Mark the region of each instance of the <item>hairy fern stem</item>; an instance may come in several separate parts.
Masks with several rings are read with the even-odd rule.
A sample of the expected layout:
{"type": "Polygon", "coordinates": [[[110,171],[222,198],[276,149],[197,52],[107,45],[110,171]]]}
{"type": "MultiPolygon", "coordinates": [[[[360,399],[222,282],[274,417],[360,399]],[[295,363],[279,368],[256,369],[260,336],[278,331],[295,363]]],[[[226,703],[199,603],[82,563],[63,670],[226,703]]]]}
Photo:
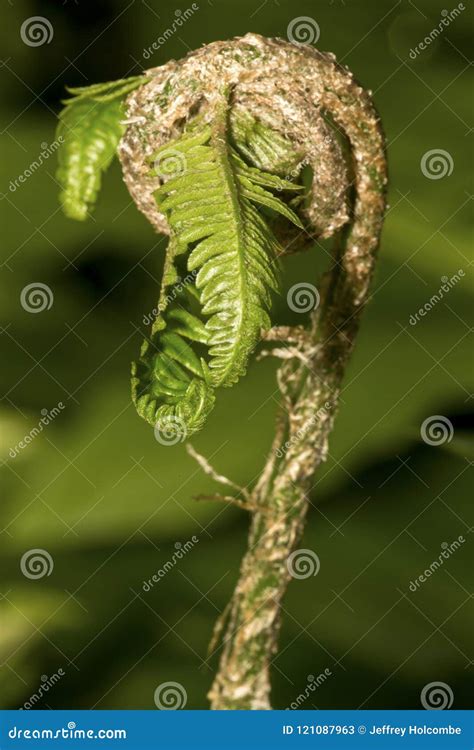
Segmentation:
{"type": "Polygon", "coordinates": [[[297,549],[301,541],[316,469],[326,459],[329,439],[336,413],[344,374],[354,343],[363,304],[360,293],[371,273],[374,258],[369,256],[364,262],[365,270],[362,278],[349,277],[343,265],[336,264],[329,278],[319,311],[314,315],[310,329],[300,339],[298,347],[302,359],[283,363],[278,374],[282,403],[277,419],[277,428],[271,451],[259,480],[247,501],[253,508],[247,550],[242,562],[239,577],[227,614],[219,668],[209,695],[212,709],[271,709],[271,666],[276,654],[282,611],[282,601],[291,577],[290,554],[297,549]],[[282,446],[289,446],[282,454],[282,446]]]}

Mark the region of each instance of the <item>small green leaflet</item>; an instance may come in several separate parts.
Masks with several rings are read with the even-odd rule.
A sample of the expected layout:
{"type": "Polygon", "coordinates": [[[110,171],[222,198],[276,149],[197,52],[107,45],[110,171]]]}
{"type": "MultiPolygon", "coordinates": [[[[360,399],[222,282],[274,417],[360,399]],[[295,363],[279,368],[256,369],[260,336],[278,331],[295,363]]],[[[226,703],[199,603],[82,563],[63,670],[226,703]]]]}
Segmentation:
{"type": "Polygon", "coordinates": [[[101,184],[101,176],[110,164],[115,154],[120,139],[125,129],[120,123],[123,118],[123,101],[127,94],[147,80],[143,75],[131,78],[84,87],[67,89],[74,96],[64,102],[65,106],[60,115],[57,133],[57,137],[61,144],[58,150],[59,165],[57,176],[62,188],[60,199],[65,215],[75,220],[84,220],[95,203],[101,184]]]}

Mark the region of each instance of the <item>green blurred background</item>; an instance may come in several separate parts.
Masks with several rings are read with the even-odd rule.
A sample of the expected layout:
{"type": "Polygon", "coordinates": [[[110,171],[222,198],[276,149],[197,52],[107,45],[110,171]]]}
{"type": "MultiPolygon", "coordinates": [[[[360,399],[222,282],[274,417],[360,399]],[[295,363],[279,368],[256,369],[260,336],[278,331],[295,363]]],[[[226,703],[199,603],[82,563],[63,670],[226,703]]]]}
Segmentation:
{"type": "MultiPolygon", "coordinates": [[[[144,328],[141,318],[156,305],[165,239],[157,236],[131,202],[116,163],[107,174],[93,221],[81,225],[64,219],[58,207],[54,155],[13,192],[9,186],[52,140],[65,84],[81,85],[135,74],[209,42],[251,32],[284,37],[293,18],[308,15],[320,25],[319,49],[333,51],[373,93],[387,135],[390,172],[389,207],[375,284],[346,381],[328,461],[315,478],[308,524],[301,546],[316,551],[322,564],[317,576],[293,582],[285,600],[280,652],[273,664],[273,705],[284,709],[306,689],[308,674],[333,673],[300,708],[419,708],[422,687],[439,680],[452,688],[455,708],[467,708],[472,666],[469,655],[471,552],[469,492],[469,377],[473,367],[468,341],[472,304],[469,294],[470,101],[469,66],[470,6],[415,60],[408,54],[439,22],[445,1],[315,2],[308,0],[199,0],[199,10],[146,61],[142,54],[188,5],[168,1],[38,2],[18,0],[2,4],[2,209],[7,223],[2,223],[2,452],[1,555],[2,585],[1,616],[2,708],[21,707],[48,677],[62,669],[65,674],[37,708],[154,708],[154,689],[163,682],[178,681],[188,693],[187,708],[203,708],[219,654],[205,661],[213,624],[231,594],[245,546],[248,520],[242,511],[192,500],[195,494],[216,490],[181,446],[163,447],[133,409],[129,391],[129,362],[136,356],[144,328]],[[20,41],[20,24],[35,14],[48,18],[55,32],[49,43],[33,48],[20,41]],[[53,289],[54,305],[40,314],[29,314],[19,303],[23,287],[39,281],[53,289]],[[28,580],[20,571],[21,555],[34,548],[46,549],[55,563],[50,576],[28,580]],[[420,437],[421,423],[433,414],[448,418],[453,426],[454,438],[443,445],[429,446],[420,437]],[[429,149],[447,150],[454,166],[451,175],[432,180],[423,175],[419,162],[429,149]],[[8,453],[39,421],[42,409],[52,410],[61,401],[66,408],[30,445],[13,458],[8,453]],[[410,317],[460,268],[467,274],[426,317],[410,326],[410,317]],[[200,542],[148,593],[141,586],[194,534],[200,542]],[[415,593],[408,587],[459,534],[467,541],[415,593]]],[[[222,472],[244,486],[260,471],[271,440],[276,401],[273,361],[255,362],[238,386],[220,393],[215,411],[193,444],[222,472]]],[[[285,261],[284,286],[317,278],[328,253],[316,246],[312,252],[285,261]]],[[[276,320],[301,323],[301,316],[288,314],[284,293],[277,305],[276,320]]]]}

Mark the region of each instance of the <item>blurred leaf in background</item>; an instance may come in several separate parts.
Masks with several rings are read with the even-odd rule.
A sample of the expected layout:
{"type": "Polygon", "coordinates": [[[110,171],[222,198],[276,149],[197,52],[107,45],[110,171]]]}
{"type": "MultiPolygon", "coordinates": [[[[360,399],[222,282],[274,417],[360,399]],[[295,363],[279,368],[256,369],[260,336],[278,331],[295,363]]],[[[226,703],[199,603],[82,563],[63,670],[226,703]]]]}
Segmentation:
{"type": "MultiPolygon", "coordinates": [[[[2,53],[2,210],[5,214],[2,259],[2,505],[1,695],[3,707],[20,707],[61,669],[65,675],[35,705],[45,708],[153,708],[156,685],[171,679],[186,687],[189,708],[203,708],[219,653],[206,657],[213,625],[230,596],[246,541],[247,519],[236,510],[194,501],[192,496],[216,489],[181,446],[162,447],[130,403],[129,369],[147,326],[142,321],[156,305],[166,239],[155,234],[129,198],[116,163],[105,176],[97,209],[88,223],[68,222],[59,209],[55,153],[51,149],[64,88],[135,75],[208,42],[253,32],[286,38],[288,25],[297,17],[310,16],[319,28],[318,48],[334,52],[373,93],[387,136],[390,177],[389,205],[376,280],[345,385],[328,461],[314,480],[309,521],[302,547],[315,551],[321,562],[319,575],[293,582],[285,603],[281,649],[274,662],[274,706],[283,709],[305,693],[309,680],[327,669],[332,674],[302,702],[301,708],[418,708],[423,685],[442,680],[452,688],[455,708],[467,707],[472,664],[468,641],[472,554],[469,484],[472,353],[468,346],[472,312],[469,250],[472,99],[468,75],[472,16],[467,6],[424,50],[410,54],[441,20],[446,7],[436,0],[333,3],[215,0],[203,3],[173,35],[162,36],[184,9],[171,2],[103,2],[98,4],[19,1],[2,7],[3,26],[10,30],[2,53]],[[31,313],[21,302],[23,289],[32,284],[48,289],[45,310],[31,313]],[[29,44],[24,23],[36,15],[47,19],[45,42],[29,44]],[[409,587],[461,535],[465,541],[419,586],[409,587]],[[34,578],[23,573],[30,550],[43,550],[44,575],[34,578]],[[199,541],[148,590],[146,584],[194,536],[199,541]],[[430,438],[424,421],[442,416],[441,437],[430,438]],[[39,432],[40,420],[56,408],[57,415],[39,432]],[[38,169],[30,166],[49,150],[38,169]]],[[[231,390],[223,391],[204,431],[195,440],[196,448],[236,482],[250,485],[259,472],[271,442],[277,395],[273,362],[253,363],[246,378],[231,390]]],[[[284,260],[284,289],[276,307],[276,322],[301,323],[301,316],[287,310],[286,289],[299,281],[316,279],[328,262],[329,246],[318,242],[310,252],[284,260]]]]}

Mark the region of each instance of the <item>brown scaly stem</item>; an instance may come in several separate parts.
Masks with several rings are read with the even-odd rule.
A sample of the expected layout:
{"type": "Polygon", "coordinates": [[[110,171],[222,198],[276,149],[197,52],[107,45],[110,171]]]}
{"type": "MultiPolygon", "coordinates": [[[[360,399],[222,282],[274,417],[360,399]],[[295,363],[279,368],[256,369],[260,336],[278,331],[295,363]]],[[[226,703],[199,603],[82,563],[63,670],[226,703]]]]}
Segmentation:
{"type": "MultiPolygon", "coordinates": [[[[249,535],[248,550],[242,562],[239,579],[232,599],[219,670],[210,693],[211,704],[213,709],[270,709],[270,664],[276,652],[280,617],[280,603],[291,578],[288,566],[289,555],[297,548],[301,538],[308,505],[307,494],[313,483],[316,469],[326,456],[329,435],[332,428],[344,371],[353,346],[362,307],[357,282],[345,278],[345,270],[336,268],[317,325],[313,326],[314,340],[318,345],[308,368],[300,363],[290,372],[287,362],[282,367],[281,376],[287,383],[295,383],[295,398],[288,412],[283,413],[286,440],[278,439],[263,471],[264,481],[257,483],[251,501],[263,509],[253,513],[249,535]],[[279,459],[275,452],[282,453],[282,443],[289,446],[279,459]]],[[[373,262],[370,258],[366,266],[369,274],[373,262]]]]}
{"type": "MultiPolygon", "coordinates": [[[[127,185],[138,206],[160,232],[169,233],[165,217],[158,212],[153,194],[160,182],[147,176],[146,161],[154,151],[178,133],[191,112],[199,111],[206,117],[212,117],[216,90],[225,84],[233,91],[231,110],[245,110],[294,142],[314,171],[309,203],[303,210],[306,222],[304,235],[290,239],[289,249],[312,238],[333,236],[344,227],[332,271],[326,276],[318,309],[312,315],[310,328],[279,329],[266,335],[266,342],[280,342],[284,330],[290,347],[272,352],[283,360],[276,377],[283,398],[272,449],[255,488],[236,504],[251,512],[248,549],[242,561],[239,578],[231,600],[214,633],[213,644],[222,636],[220,665],[209,695],[212,709],[270,709],[270,665],[277,648],[281,602],[291,577],[288,557],[299,546],[308,505],[307,497],[319,464],[325,460],[344,375],[355,341],[362,311],[367,301],[385,209],[386,167],[382,132],[369,96],[354,80],[350,72],[336,63],[334,56],[308,47],[248,34],[244,38],[210,44],[185,58],[149,72],[154,80],[129,96],[129,117],[137,119],[122,141],[121,155],[127,185]]],[[[222,483],[232,486],[201,458],[201,466],[222,483]]],[[[220,501],[233,502],[230,496],[217,496],[220,501]]]]}

